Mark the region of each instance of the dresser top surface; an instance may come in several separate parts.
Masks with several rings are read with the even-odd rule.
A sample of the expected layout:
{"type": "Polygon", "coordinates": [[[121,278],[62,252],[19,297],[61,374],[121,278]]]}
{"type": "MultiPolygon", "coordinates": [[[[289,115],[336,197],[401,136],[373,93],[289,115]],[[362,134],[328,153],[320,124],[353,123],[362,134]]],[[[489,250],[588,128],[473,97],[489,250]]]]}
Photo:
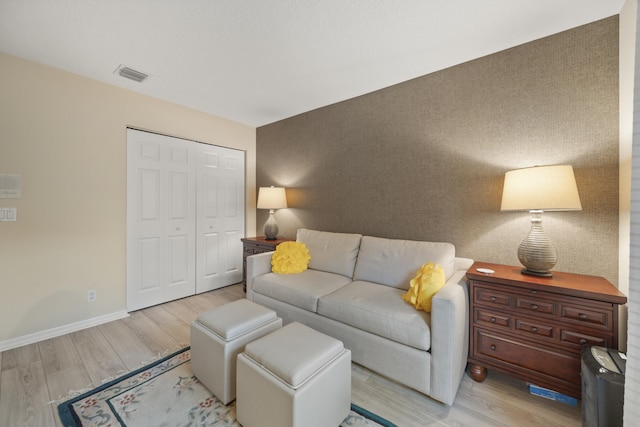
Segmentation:
{"type": "Polygon", "coordinates": [[[553,271],[552,277],[541,277],[521,274],[522,267],[480,262],[475,262],[467,273],[467,279],[502,284],[527,289],[552,292],[609,302],[616,304],[624,304],[628,301],[626,296],[604,277],[584,275],[553,271]],[[477,271],[478,268],[494,270],[494,273],[488,274],[477,271]]]}

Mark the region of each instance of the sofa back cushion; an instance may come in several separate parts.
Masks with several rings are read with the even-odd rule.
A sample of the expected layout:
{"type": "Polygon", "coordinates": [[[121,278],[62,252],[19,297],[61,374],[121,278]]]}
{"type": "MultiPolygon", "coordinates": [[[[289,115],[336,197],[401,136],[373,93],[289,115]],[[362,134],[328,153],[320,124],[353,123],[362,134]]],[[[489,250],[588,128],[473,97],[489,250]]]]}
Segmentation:
{"type": "Polygon", "coordinates": [[[358,234],[337,233],[304,229],[297,230],[297,241],[305,244],[311,257],[308,267],[312,269],[324,271],[344,275],[352,279],[362,236],[358,234]]]}
{"type": "Polygon", "coordinates": [[[437,263],[444,268],[446,280],[452,276],[454,269],[455,247],[450,243],[388,239],[368,236],[364,236],[361,240],[360,249],[354,274],[354,280],[368,281],[398,288],[408,290],[410,281],[421,266],[429,262],[437,263]]]}

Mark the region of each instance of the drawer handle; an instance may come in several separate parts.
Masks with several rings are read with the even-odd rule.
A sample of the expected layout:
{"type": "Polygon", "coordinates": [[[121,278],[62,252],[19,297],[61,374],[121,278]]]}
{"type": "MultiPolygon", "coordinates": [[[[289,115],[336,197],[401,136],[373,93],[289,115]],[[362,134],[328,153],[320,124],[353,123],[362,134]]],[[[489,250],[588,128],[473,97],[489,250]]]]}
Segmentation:
{"type": "Polygon", "coordinates": [[[535,333],[539,330],[538,329],[537,327],[531,327],[531,331],[535,333]]]}
{"type": "Polygon", "coordinates": [[[539,307],[535,304],[532,304],[531,307],[532,310],[537,310],[538,308],[539,307]]]}
{"type": "Polygon", "coordinates": [[[580,313],[578,316],[580,320],[587,320],[587,315],[583,313],[580,313]]]}
{"type": "Polygon", "coordinates": [[[587,340],[583,338],[579,340],[579,342],[582,346],[583,345],[587,343],[587,340]]]}
{"type": "Polygon", "coordinates": [[[496,347],[493,343],[490,347],[491,350],[494,351],[496,350],[496,347]]]}
{"type": "Polygon", "coordinates": [[[491,317],[490,320],[493,324],[494,323],[498,320],[494,317],[491,317]]]}
{"type": "Polygon", "coordinates": [[[493,302],[495,302],[497,300],[495,296],[493,296],[489,299],[493,302]]]}

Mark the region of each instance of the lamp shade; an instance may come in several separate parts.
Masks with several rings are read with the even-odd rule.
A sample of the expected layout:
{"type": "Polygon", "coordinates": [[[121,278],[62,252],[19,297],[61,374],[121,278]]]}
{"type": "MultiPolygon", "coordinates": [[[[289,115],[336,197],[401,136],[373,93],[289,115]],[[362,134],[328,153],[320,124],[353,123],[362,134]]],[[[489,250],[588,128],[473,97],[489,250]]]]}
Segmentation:
{"type": "Polygon", "coordinates": [[[272,187],[260,187],[259,190],[257,205],[257,208],[262,209],[280,209],[287,208],[287,204],[286,197],[285,188],[281,187],[272,187]]]}
{"type": "Polygon", "coordinates": [[[540,166],[509,171],[505,175],[501,206],[501,211],[524,210],[560,211],[565,210],[578,210],[582,209],[572,165],[555,165],[553,166],[540,166]]]}

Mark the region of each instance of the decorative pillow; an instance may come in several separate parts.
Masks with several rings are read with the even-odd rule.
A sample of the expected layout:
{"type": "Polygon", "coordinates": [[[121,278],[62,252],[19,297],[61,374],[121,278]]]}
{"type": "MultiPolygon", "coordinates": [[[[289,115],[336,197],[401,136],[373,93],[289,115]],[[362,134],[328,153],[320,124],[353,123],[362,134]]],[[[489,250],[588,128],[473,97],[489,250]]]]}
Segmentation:
{"type": "Polygon", "coordinates": [[[292,274],[299,273],[306,270],[310,260],[310,256],[307,248],[303,243],[297,242],[283,242],[278,245],[272,256],[271,262],[272,268],[272,272],[280,274],[292,274]]]}
{"type": "Polygon", "coordinates": [[[427,312],[431,312],[432,298],[442,287],[445,283],[445,274],[444,270],[440,265],[429,262],[421,267],[417,272],[415,276],[410,282],[410,288],[402,297],[404,300],[413,305],[416,309],[423,310],[427,312]]]}

